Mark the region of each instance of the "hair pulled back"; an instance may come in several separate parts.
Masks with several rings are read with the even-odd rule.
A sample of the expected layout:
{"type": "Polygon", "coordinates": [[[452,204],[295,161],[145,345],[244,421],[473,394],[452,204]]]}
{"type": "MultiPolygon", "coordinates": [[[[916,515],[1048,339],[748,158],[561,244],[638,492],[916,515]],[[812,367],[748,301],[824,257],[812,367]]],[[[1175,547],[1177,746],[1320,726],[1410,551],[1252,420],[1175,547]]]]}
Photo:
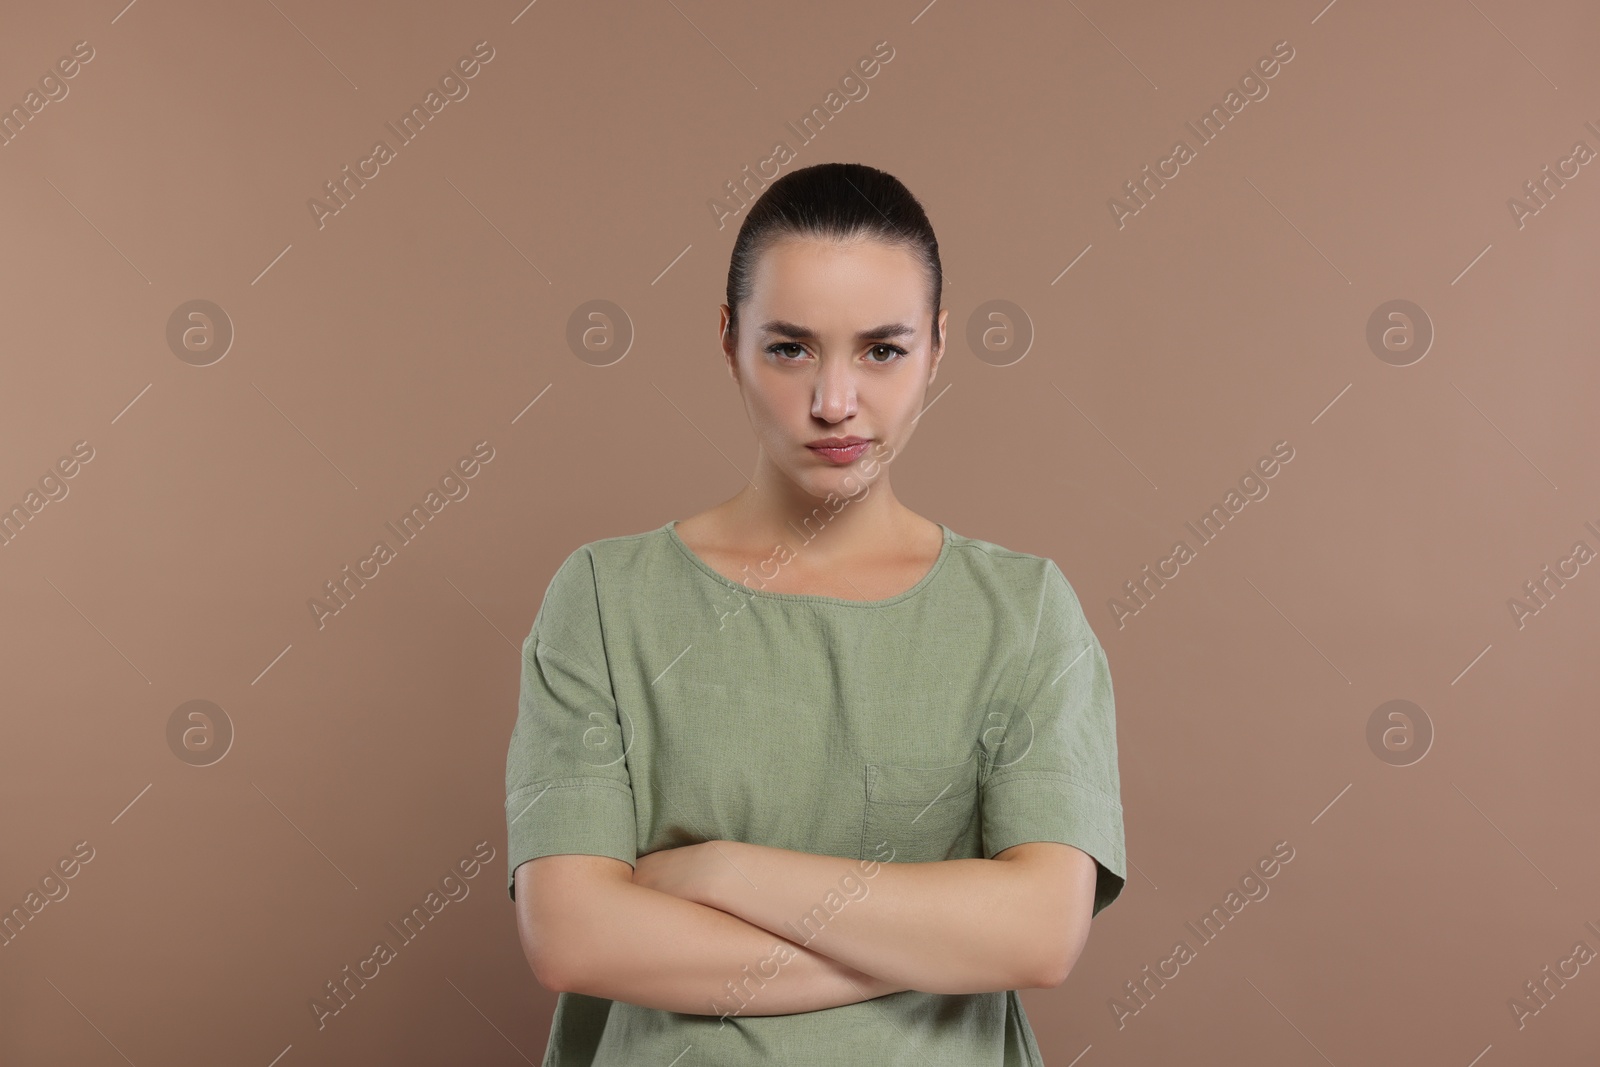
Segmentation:
{"type": "Polygon", "coordinates": [[[740,307],[751,295],[753,270],[761,255],[776,242],[791,237],[811,237],[847,241],[866,236],[908,248],[925,269],[929,282],[933,345],[938,344],[937,319],[942,292],[942,271],[936,237],[922,205],[898,179],[883,171],[860,163],[820,163],[788,173],[770,184],[747,212],[731,252],[726,301],[730,309],[728,335],[737,339],[740,307]]]}

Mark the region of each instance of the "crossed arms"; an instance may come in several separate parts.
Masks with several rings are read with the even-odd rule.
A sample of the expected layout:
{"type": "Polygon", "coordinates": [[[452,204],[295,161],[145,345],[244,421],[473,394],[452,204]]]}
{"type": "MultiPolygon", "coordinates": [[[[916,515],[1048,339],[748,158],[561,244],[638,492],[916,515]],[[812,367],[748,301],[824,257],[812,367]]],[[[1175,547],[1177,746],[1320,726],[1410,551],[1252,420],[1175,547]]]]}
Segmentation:
{"type": "Polygon", "coordinates": [[[855,1003],[908,989],[947,994],[1059,986],[1075,963],[1088,937],[1096,876],[1095,860],[1078,848],[1054,842],[1028,842],[1009,847],[992,858],[903,863],[847,859],[728,841],[711,841],[648,853],[634,867],[611,857],[562,854],[528,860],[514,871],[519,936],[531,969],[544,987],[694,1015],[784,1015],[855,1003]]]}

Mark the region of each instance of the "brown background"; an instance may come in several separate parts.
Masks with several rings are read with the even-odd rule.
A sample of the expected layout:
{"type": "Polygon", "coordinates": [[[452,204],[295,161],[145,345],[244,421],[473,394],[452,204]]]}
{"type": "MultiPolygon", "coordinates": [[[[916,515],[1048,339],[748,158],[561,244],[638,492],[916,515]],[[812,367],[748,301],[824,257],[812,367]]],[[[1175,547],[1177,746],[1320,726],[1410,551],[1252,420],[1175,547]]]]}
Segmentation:
{"type": "Polygon", "coordinates": [[[951,350],[894,486],[910,507],[969,535],[1057,559],[1110,654],[1117,692],[1130,880],[1064,987],[1024,995],[1050,1064],[1592,1064],[1600,965],[1589,964],[1521,1027],[1507,1003],[1582,942],[1599,951],[1595,682],[1600,566],[1586,566],[1520,628],[1507,602],[1600,525],[1593,425],[1600,164],[1589,163],[1520,227],[1506,202],[1600,126],[1599,9],[1584,3],[1228,4],[707,4],[209,3],[6,5],[0,100],[9,110],[82,39],[95,54],[0,152],[5,228],[0,507],[17,505],[79,440],[94,455],[0,552],[5,630],[0,907],[16,907],[80,840],[95,854],[0,955],[0,1058],[9,1064],[538,1063],[554,1003],[524,965],[505,888],[503,772],[524,637],[555,565],[579,543],[683,518],[734,493],[754,461],[750,432],[714,343],[737,213],[720,229],[708,202],[785,140],[800,165],[844,159],[889,169],[925,202],[945,256],[951,350]],[[483,840],[495,854],[470,889],[320,1031],[307,1004],[483,840]],[[485,438],[495,455],[413,543],[320,629],[306,604],[485,438]],[[320,228],[307,205],[482,40],[495,55],[412,143],[320,228]],[[1123,628],[1106,607],[1282,439],[1295,458],[1123,628]],[[1418,304],[1437,335],[1423,359],[1398,367],[1368,346],[1368,319],[1394,298],[1418,304]],[[236,333],[224,358],[196,367],[167,344],[168,319],[190,299],[214,301],[236,333]],[[194,767],[167,740],[174,711],[197,698],[218,704],[236,733],[223,760],[194,767]],[[1295,855],[1213,943],[1188,930],[1281,840],[1295,855]],[[569,317],[594,298],[622,307],[633,339],[618,363],[568,346],[569,317]],[[1187,130],[1284,39],[1295,54],[1211,144],[1187,130]],[[967,323],[996,298],[1023,309],[1033,341],[1020,362],[968,347],[967,323]],[[809,145],[788,129],[883,40],[895,54],[809,145]],[[1424,758],[1368,744],[1368,720],[1393,699],[1413,701],[1434,735],[1424,758]],[[1120,229],[1107,202],[1182,137],[1197,155],[1120,229]],[[1109,1004],[1182,938],[1196,956],[1120,1028],[1109,1004]]]}

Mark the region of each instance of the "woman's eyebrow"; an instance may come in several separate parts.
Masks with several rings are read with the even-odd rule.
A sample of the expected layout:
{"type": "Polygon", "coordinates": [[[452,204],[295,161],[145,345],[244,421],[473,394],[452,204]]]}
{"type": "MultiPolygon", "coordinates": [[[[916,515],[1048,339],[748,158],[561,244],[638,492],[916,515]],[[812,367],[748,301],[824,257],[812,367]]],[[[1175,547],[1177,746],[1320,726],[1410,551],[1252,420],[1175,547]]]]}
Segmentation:
{"type": "MultiPolygon", "coordinates": [[[[858,332],[855,339],[859,341],[882,338],[902,337],[916,334],[915,327],[904,323],[890,323],[871,329],[858,332]]],[[[772,320],[762,324],[763,331],[793,339],[815,339],[815,334],[809,328],[782,320],[772,320]]]]}

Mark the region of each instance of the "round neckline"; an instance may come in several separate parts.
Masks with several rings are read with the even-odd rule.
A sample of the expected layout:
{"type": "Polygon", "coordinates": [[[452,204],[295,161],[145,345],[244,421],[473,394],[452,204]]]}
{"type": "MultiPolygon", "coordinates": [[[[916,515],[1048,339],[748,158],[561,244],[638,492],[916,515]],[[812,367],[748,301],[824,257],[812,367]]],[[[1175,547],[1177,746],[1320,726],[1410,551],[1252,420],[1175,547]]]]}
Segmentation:
{"type": "Polygon", "coordinates": [[[713,568],[698,556],[683,540],[675,528],[679,520],[671,519],[660,529],[694,567],[721,585],[749,596],[800,602],[834,604],[857,608],[874,608],[892,606],[912,597],[928,586],[945,565],[955,536],[952,530],[942,522],[938,522],[942,535],[941,548],[932,566],[913,586],[891,597],[877,600],[857,600],[812,594],[784,593],[753,588],[734,581],[713,568]]]}

